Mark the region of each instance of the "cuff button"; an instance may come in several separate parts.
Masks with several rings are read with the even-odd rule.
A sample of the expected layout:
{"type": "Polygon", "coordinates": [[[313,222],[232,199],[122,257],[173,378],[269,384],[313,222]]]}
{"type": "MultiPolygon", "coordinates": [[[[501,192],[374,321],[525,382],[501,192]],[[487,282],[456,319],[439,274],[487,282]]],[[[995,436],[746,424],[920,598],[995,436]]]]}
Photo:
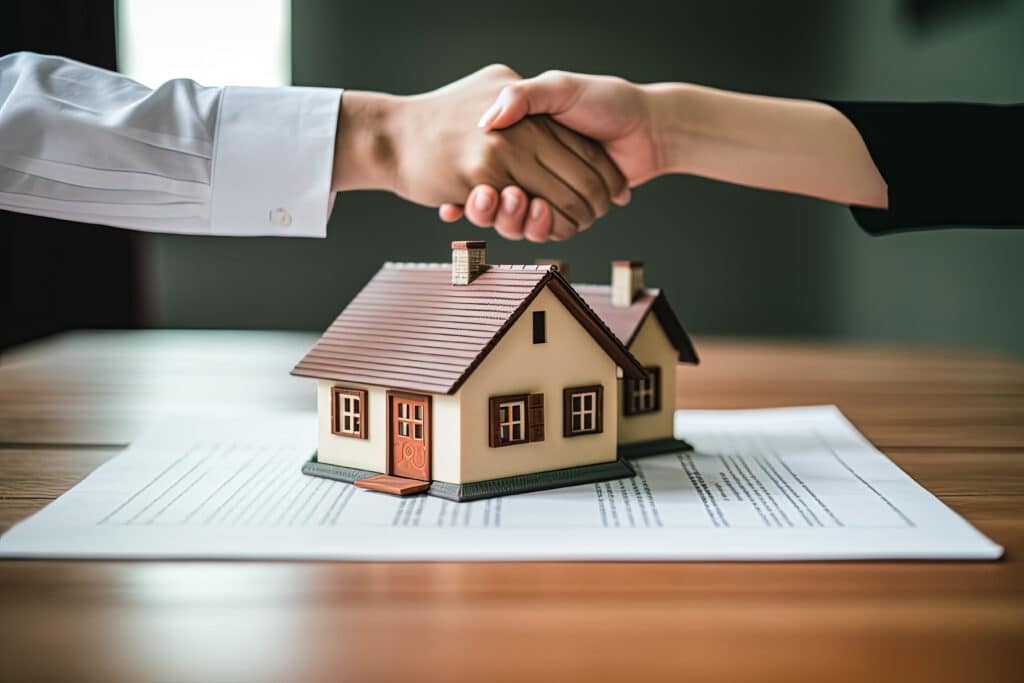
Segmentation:
{"type": "Polygon", "coordinates": [[[292,223],[292,216],[288,211],[282,208],[277,208],[270,211],[269,217],[271,224],[282,227],[289,227],[292,223]]]}

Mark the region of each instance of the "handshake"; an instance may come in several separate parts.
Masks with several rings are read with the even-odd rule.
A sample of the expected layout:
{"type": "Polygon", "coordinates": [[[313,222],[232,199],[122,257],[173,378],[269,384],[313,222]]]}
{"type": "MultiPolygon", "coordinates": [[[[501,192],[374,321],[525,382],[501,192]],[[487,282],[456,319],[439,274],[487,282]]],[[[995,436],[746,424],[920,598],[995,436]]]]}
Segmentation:
{"type": "Polygon", "coordinates": [[[494,227],[502,237],[540,242],[567,239],[589,227],[607,212],[612,203],[622,206],[629,202],[630,188],[664,171],[653,133],[652,111],[642,87],[614,78],[550,72],[525,81],[507,66],[492,65],[435,91],[409,97],[354,91],[344,93],[339,120],[332,185],[334,190],[385,189],[420,205],[439,206],[442,220],[455,221],[463,215],[480,227],[494,227]]]}
{"type": "Polygon", "coordinates": [[[886,209],[889,190],[857,129],[839,110],[825,103],[735,93],[684,83],[637,85],[616,77],[549,72],[524,80],[506,66],[492,65],[438,90],[410,97],[353,91],[345,92],[338,124],[332,184],[335,190],[384,189],[420,204],[439,207],[442,220],[455,221],[464,215],[479,227],[492,227],[507,239],[565,240],[589,227],[614,205],[628,204],[631,188],[666,173],[686,173],[753,187],[801,194],[846,204],[886,209]]]}

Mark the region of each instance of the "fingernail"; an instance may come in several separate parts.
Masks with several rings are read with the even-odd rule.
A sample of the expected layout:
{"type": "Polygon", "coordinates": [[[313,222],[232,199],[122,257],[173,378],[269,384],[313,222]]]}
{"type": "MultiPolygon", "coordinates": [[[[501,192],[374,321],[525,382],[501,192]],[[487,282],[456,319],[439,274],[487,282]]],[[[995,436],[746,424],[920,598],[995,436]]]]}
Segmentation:
{"type": "Polygon", "coordinates": [[[623,192],[619,193],[613,200],[615,204],[621,207],[629,204],[631,200],[631,191],[627,187],[623,192]]]}
{"type": "Polygon", "coordinates": [[[496,119],[503,109],[502,105],[496,101],[491,106],[482,116],[477,125],[481,128],[486,128],[496,119]]]}
{"type": "Polygon", "coordinates": [[[531,206],[530,212],[532,219],[540,219],[543,212],[543,204],[539,201],[534,201],[531,206]]]}
{"type": "Polygon", "coordinates": [[[513,214],[517,211],[520,204],[520,196],[515,192],[510,192],[503,194],[503,202],[505,211],[510,214],[513,214]]]}
{"type": "Polygon", "coordinates": [[[481,191],[476,193],[474,200],[474,204],[477,209],[481,211],[487,211],[493,206],[493,198],[490,192],[481,191]]]}

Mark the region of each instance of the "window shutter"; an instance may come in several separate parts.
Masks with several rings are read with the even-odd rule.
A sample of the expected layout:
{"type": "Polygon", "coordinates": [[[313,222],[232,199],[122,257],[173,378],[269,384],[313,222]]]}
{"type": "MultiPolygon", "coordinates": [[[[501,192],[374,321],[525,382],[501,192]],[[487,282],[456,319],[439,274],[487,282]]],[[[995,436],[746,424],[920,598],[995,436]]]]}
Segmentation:
{"type": "Polygon", "coordinates": [[[539,442],[544,440],[544,398],[543,394],[529,394],[527,404],[527,423],[530,442],[539,442]]]}
{"type": "Polygon", "coordinates": [[[499,411],[499,398],[493,397],[489,399],[489,444],[492,448],[501,446],[500,434],[499,411]]]}
{"type": "Polygon", "coordinates": [[[653,394],[653,412],[659,412],[661,409],[661,393],[662,389],[661,382],[661,368],[658,366],[654,366],[646,368],[651,378],[653,394]]]}

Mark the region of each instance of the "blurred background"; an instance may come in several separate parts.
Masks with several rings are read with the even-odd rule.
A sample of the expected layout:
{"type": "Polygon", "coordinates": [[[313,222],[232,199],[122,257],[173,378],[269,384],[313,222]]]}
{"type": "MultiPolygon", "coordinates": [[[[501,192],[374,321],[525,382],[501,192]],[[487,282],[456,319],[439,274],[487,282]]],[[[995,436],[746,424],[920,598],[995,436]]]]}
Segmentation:
{"type": "MultiPolygon", "coordinates": [[[[659,179],[635,191],[629,209],[616,209],[590,231],[567,243],[541,246],[507,242],[465,223],[443,225],[433,211],[378,192],[339,195],[325,240],[147,235],[0,213],[4,274],[4,346],[73,326],[323,329],[384,261],[447,261],[451,239],[487,238],[491,263],[529,263],[538,257],[568,259],[575,281],[607,282],[612,258],[643,259],[648,285],[663,287],[691,333],[911,343],[933,347],[970,347],[1024,354],[1024,231],[957,229],[871,238],[858,229],[845,207],[680,176],[659,179]]],[[[617,74],[639,82],[687,81],[764,94],[823,99],[1024,101],[1024,2],[995,0],[759,1],[596,2],[588,0],[423,3],[350,0],[129,0],[97,2],[7,0],[0,53],[24,49],[61,54],[127,73],[151,86],[173,76],[191,77],[206,84],[313,85],[412,93],[433,89],[491,62],[505,62],[526,76],[551,68],[617,74]]]]}

